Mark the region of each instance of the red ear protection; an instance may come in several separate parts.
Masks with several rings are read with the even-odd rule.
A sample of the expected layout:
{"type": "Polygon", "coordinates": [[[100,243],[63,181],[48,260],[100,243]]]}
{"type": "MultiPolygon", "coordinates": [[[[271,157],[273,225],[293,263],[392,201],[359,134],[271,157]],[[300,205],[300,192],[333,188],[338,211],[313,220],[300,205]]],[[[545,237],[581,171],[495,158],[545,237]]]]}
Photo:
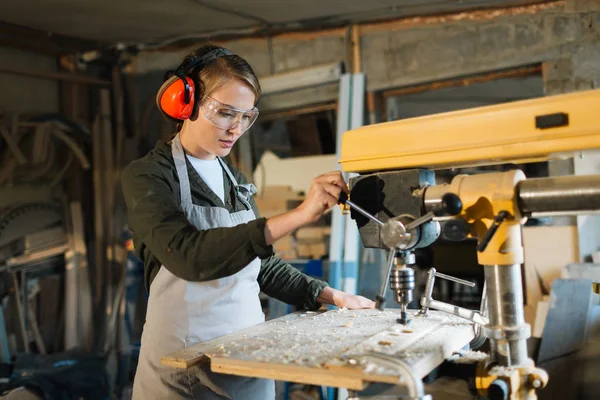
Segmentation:
{"type": "Polygon", "coordinates": [[[189,118],[192,114],[195,104],[195,87],[193,79],[186,75],[195,68],[201,68],[219,57],[233,54],[225,48],[217,48],[200,57],[193,57],[188,61],[177,68],[177,70],[168,72],[173,75],[167,79],[160,88],[156,97],[156,102],[159,109],[166,116],[179,120],[184,120],[189,118]]]}
{"type": "Polygon", "coordinates": [[[182,79],[178,76],[174,75],[166,81],[159,90],[156,98],[158,107],[163,113],[172,118],[183,120],[187,119],[191,116],[195,102],[194,98],[195,88],[194,81],[189,77],[185,75],[182,79]],[[187,84],[187,89],[184,83],[184,79],[187,84]]]}

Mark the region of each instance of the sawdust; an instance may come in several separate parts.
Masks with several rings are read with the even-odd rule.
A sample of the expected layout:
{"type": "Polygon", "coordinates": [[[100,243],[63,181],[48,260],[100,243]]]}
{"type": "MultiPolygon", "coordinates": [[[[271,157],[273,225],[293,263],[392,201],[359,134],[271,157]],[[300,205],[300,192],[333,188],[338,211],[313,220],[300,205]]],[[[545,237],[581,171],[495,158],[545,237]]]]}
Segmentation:
{"type": "Polygon", "coordinates": [[[349,311],[343,308],[322,313],[297,313],[272,322],[270,326],[255,330],[255,334],[237,337],[234,341],[215,347],[216,351],[206,351],[219,357],[262,362],[272,364],[292,364],[320,368],[336,360],[345,365],[339,357],[349,351],[354,350],[360,352],[376,352],[413,358],[424,353],[419,349],[408,351],[419,338],[418,333],[435,325],[456,323],[452,316],[432,314],[426,319],[413,316],[413,323],[410,328],[397,324],[396,320],[399,316],[399,309],[381,311],[373,309],[349,311]]]}
{"type": "Polygon", "coordinates": [[[514,367],[498,366],[494,366],[496,367],[491,368],[489,372],[490,377],[491,376],[493,375],[498,376],[505,376],[507,377],[513,374],[518,368],[514,367]]]}
{"type": "Polygon", "coordinates": [[[468,364],[477,362],[482,361],[488,358],[490,356],[486,353],[478,351],[466,350],[461,350],[456,352],[454,357],[452,357],[452,361],[457,364],[468,364]]]}

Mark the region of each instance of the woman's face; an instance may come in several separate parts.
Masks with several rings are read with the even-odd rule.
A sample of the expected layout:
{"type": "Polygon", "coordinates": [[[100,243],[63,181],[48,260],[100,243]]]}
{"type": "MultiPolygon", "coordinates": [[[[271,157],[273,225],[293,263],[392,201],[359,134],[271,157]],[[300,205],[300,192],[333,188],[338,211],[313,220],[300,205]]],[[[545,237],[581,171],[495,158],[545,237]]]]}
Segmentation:
{"type": "Polygon", "coordinates": [[[219,90],[211,94],[200,106],[196,121],[186,120],[182,134],[185,139],[184,147],[195,156],[202,159],[213,159],[217,157],[226,157],[230,152],[232,147],[245,131],[244,124],[249,117],[243,113],[230,110],[234,109],[251,111],[254,107],[256,97],[250,87],[238,79],[230,79],[219,90]],[[237,120],[229,129],[223,129],[221,121],[232,121],[237,120]],[[206,102],[210,102],[212,109],[207,109],[206,102]],[[221,126],[216,126],[215,122],[221,126]],[[212,121],[208,119],[207,114],[212,121]]]}

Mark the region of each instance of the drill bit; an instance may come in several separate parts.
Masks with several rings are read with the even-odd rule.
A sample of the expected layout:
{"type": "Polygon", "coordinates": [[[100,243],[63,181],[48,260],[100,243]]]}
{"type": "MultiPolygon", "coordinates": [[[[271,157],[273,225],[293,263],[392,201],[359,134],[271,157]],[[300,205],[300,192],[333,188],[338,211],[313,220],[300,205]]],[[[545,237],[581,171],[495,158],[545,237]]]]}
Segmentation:
{"type": "Polygon", "coordinates": [[[409,324],[411,321],[409,318],[408,312],[406,310],[407,305],[405,304],[401,304],[401,308],[400,317],[397,321],[399,323],[405,325],[409,324]]]}

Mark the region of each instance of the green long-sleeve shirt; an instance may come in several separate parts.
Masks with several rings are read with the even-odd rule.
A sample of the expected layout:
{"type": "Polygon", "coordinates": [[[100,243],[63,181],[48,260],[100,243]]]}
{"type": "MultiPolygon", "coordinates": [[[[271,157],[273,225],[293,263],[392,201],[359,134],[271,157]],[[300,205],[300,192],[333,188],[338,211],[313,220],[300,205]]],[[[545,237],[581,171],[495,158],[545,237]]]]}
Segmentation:
{"type": "MultiPolygon", "coordinates": [[[[272,246],[267,245],[264,234],[265,219],[260,217],[253,198],[250,203],[258,219],[235,227],[199,230],[188,221],[180,206],[180,185],[172,155],[170,143],[159,141],[153,150],[142,158],[132,162],[122,171],[122,187],[128,210],[129,227],[132,231],[136,254],[144,263],[145,286],[149,292],[151,283],[162,265],[177,277],[189,281],[208,281],[232,275],[241,270],[257,257],[261,258],[261,268],[257,280],[261,289],[264,293],[281,301],[308,309],[320,308],[317,298],[327,283],[307,276],[274,255],[272,246]]],[[[244,204],[237,199],[232,184],[224,171],[225,202],[212,192],[186,158],[187,167],[193,203],[200,206],[225,208],[231,213],[246,210],[244,204]]],[[[229,165],[232,172],[240,185],[248,182],[241,172],[229,165]]]]}

